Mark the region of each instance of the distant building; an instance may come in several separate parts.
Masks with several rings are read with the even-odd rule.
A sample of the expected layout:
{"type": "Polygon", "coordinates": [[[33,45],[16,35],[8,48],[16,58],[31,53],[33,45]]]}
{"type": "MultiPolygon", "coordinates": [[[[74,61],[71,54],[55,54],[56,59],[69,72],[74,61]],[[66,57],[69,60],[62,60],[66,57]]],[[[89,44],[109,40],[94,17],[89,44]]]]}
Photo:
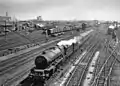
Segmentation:
{"type": "Polygon", "coordinates": [[[10,21],[11,19],[11,17],[5,16],[0,16],[0,21],[10,21]]]}
{"type": "Polygon", "coordinates": [[[7,11],[5,16],[0,16],[0,21],[10,21],[12,19],[10,18],[12,17],[8,16],[8,12],[7,11]]]}
{"type": "Polygon", "coordinates": [[[39,21],[43,21],[42,16],[38,16],[37,19],[39,21]]]}

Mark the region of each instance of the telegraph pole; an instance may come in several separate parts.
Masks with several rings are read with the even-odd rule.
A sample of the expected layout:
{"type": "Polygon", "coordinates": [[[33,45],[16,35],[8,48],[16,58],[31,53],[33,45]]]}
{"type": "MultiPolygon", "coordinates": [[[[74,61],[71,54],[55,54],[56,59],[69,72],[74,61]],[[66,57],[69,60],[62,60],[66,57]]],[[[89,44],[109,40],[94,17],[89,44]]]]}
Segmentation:
{"type": "MultiPolygon", "coordinates": [[[[6,40],[7,38],[7,33],[6,28],[7,30],[6,23],[6,18],[5,20],[5,41],[8,41],[6,40]]],[[[6,17],[8,17],[8,12],[6,12],[6,17]]]]}
{"type": "Polygon", "coordinates": [[[48,36],[49,38],[48,34],[48,30],[46,29],[45,31],[46,41],[48,41],[48,36]]]}
{"type": "Polygon", "coordinates": [[[7,35],[6,30],[6,19],[5,21],[5,42],[6,40],[7,35]]]}

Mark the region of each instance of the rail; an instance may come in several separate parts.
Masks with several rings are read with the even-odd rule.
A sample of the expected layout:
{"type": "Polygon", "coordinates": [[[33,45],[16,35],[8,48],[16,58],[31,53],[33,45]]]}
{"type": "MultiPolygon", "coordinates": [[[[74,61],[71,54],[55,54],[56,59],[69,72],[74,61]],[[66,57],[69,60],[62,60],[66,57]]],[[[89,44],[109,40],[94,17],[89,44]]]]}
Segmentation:
{"type": "MultiPolygon", "coordinates": [[[[80,50],[76,51],[73,55],[70,56],[70,58],[73,58],[71,60],[66,63],[70,63],[69,66],[70,66],[70,64],[72,65],[73,63],[75,65],[74,63],[76,61],[77,58],[80,59],[78,58],[81,54],[83,50],[88,50],[93,44],[92,43],[96,41],[94,40],[96,38],[96,36],[98,37],[98,34],[96,33],[96,36],[92,35],[87,37],[88,37],[84,40],[85,42],[82,43],[80,47],[80,50]],[[81,50],[82,49],[82,51],[81,50]]],[[[61,83],[62,84],[62,83],[66,83],[66,80],[64,80],[66,78],[67,80],[66,73],[68,73],[68,69],[70,69],[71,67],[69,67],[69,68],[67,67],[67,69],[65,68],[63,69],[63,67],[62,67],[62,70],[60,70],[57,72],[57,75],[55,74],[55,76],[57,76],[57,77],[54,77],[54,76],[47,81],[46,81],[45,86],[52,86],[55,85],[56,86],[56,84],[60,84],[61,83]],[[61,71],[60,73],[59,71],[61,71]],[[53,84],[51,85],[51,83],[53,84]],[[55,81],[55,82],[54,81],[55,81]],[[53,83],[52,82],[53,82],[53,83]]],[[[81,59],[82,57],[80,57],[81,59]]]]}
{"type": "MultiPolygon", "coordinates": [[[[119,61],[117,57],[117,52],[116,54],[117,45],[112,51],[108,50],[106,51],[109,51],[111,53],[102,65],[102,66],[97,73],[97,74],[91,83],[91,85],[89,86],[109,86],[109,82],[110,84],[109,80],[112,69],[116,61],[119,61]]],[[[109,47],[109,43],[107,47],[108,49],[109,47]]]]}
{"type": "Polygon", "coordinates": [[[79,63],[80,63],[80,65],[78,64],[75,69],[72,73],[65,85],[65,86],[72,86],[75,85],[75,86],[80,86],[82,84],[82,81],[85,75],[87,70],[90,62],[91,62],[92,58],[91,58],[96,50],[98,48],[99,44],[98,42],[95,43],[95,45],[92,45],[92,47],[91,46],[88,48],[89,50],[87,51],[88,53],[86,54],[87,56],[84,56],[80,61],[79,63]],[[74,84],[72,83],[73,82],[75,77],[78,77],[79,79],[78,79],[79,81],[78,81],[74,84]],[[79,70],[79,75],[80,75],[80,77],[76,76],[77,73],[78,73],[79,70]],[[85,65],[81,65],[81,63],[87,63],[85,65]],[[81,69],[81,71],[79,69],[81,69]],[[79,68],[79,67],[81,67],[79,68]],[[91,53],[90,53],[91,52],[91,53]]]}

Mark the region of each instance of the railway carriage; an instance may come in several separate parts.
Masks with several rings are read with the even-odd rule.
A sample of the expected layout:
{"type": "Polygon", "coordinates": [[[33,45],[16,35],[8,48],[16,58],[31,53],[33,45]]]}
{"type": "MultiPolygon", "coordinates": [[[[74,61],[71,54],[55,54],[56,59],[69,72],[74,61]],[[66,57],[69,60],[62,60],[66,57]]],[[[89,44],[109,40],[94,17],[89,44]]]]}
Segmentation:
{"type": "MultiPolygon", "coordinates": [[[[64,26],[63,28],[57,27],[49,29],[45,29],[47,30],[47,34],[53,36],[55,35],[53,34],[58,34],[63,32],[75,30],[80,31],[80,29],[83,30],[85,30],[87,26],[87,24],[86,23],[82,23],[81,26],[78,27],[74,26],[64,26]]],[[[45,31],[44,30],[44,32],[45,32],[45,31]]]]}

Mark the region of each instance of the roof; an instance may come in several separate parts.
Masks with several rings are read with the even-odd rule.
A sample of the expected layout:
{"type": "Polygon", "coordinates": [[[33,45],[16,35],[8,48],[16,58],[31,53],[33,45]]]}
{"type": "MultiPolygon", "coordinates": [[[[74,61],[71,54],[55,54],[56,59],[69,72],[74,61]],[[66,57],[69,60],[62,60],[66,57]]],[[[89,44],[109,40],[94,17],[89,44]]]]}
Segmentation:
{"type": "Polygon", "coordinates": [[[12,17],[6,16],[0,16],[0,21],[10,20],[11,18],[12,17]]]}

